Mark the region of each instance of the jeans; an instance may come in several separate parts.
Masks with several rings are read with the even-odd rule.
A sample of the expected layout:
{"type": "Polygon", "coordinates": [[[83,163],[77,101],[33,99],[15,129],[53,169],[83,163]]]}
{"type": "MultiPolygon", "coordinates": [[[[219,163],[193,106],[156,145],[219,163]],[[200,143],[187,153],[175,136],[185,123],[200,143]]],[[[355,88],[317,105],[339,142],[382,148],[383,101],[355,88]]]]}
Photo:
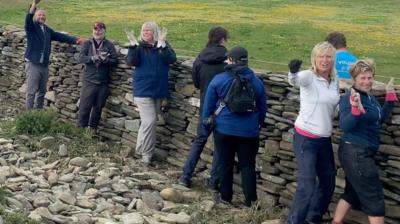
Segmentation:
{"type": "MultiPolygon", "coordinates": [[[[183,167],[183,171],[182,178],[189,182],[191,181],[192,175],[199,160],[202,152],[209,136],[210,136],[212,130],[207,129],[203,124],[202,114],[203,98],[202,96],[200,100],[200,105],[199,114],[200,114],[198,123],[197,128],[197,136],[193,139],[190,151],[187,159],[183,167]]],[[[211,175],[210,180],[210,185],[217,186],[219,182],[218,177],[219,156],[217,150],[213,150],[213,155],[212,166],[210,174],[211,175]]]]}
{"type": "Polygon", "coordinates": [[[251,206],[251,203],[257,200],[256,179],[255,165],[256,161],[255,160],[259,145],[259,137],[243,137],[227,135],[214,131],[214,135],[216,148],[220,156],[220,173],[219,171],[220,179],[220,187],[221,199],[228,202],[231,202],[233,193],[233,173],[235,153],[237,154],[240,166],[241,180],[243,193],[245,197],[245,206],[251,206]]]}
{"type": "MultiPolygon", "coordinates": [[[[208,130],[202,123],[202,119],[200,116],[199,121],[197,128],[197,136],[193,139],[190,151],[187,159],[184,165],[183,170],[182,178],[190,182],[192,175],[199,160],[202,152],[209,136],[211,134],[211,130],[208,130]]],[[[210,174],[211,174],[210,180],[210,184],[214,185],[214,186],[218,185],[218,174],[219,158],[217,150],[214,150],[213,155],[212,166],[210,174]]]]}
{"type": "Polygon", "coordinates": [[[30,62],[26,62],[25,66],[25,70],[27,77],[26,103],[26,109],[30,110],[34,108],[37,109],[42,109],[44,104],[44,99],[47,89],[47,84],[49,73],[48,66],[44,66],[40,64],[34,64],[30,62]]]}
{"type": "Polygon", "coordinates": [[[79,127],[86,127],[88,126],[92,128],[96,129],[98,125],[101,118],[102,108],[104,107],[106,100],[108,96],[108,84],[95,84],[85,81],[84,80],[81,90],[80,100],[79,107],[79,112],[78,123],[79,127]]]}
{"type": "Polygon", "coordinates": [[[332,145],[330,137],[322,138],[311,138],[303,136],[295,132],[293,143],[293,147],[298,165],[298,185],[292,204],[291,210],[288,217],[288,223],[295,224],[303,224],[305,220],[316,223],[321,223],[323,215],[327,210],[335,188],[335,176],[336,172],[333,153],[332,145]]]}

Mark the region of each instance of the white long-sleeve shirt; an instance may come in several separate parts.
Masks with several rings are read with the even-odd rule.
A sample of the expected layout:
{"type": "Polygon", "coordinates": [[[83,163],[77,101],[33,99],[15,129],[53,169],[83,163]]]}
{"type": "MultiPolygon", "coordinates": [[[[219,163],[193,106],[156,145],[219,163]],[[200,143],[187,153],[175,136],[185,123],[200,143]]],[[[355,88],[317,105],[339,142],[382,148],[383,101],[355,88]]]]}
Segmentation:
{"type": "Polygon", "coordinates": [[[329,82],[325,79],[316,75],[312,70],[305,70],[294,74],[289,72],[288,77],[290,84],[295,86],[300,87],[300,111],[295,123],[296,126],[313,134],[323,137],[327,137],[331,136],[332,130],[332,121],[335,109],[337,106],[340,98],[338,81],[334,79],[329,82]]]}

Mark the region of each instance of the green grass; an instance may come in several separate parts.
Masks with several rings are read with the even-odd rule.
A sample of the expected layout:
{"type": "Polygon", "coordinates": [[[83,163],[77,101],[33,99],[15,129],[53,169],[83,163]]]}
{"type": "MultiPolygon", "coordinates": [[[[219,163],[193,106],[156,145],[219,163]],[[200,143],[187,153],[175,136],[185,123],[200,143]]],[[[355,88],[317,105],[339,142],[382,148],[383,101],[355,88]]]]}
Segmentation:
{"type": "MultiPolygon", "coordinates": [[[[352,1],[344,0],[329,1],[321,0],[244,0],[240,1],[180,0],[175,1],[167,0],[160,1],[128,0],[43,0],[39,5],[48,11],[48,24],[57,30],[64,30],[76,35],[90,37],[93,23],[98,20],[104,21],[107,26],[107,37],[125,43],[124,28],[132,28],[138,34],[142,23],[149,20],[156,20],[160,25],[168,28],[168,38],[179,55],[195,56],[204,46],[209,28],[215,25],[223,25],[229,29],[231,38],[228,47],[240,44],[249,50],[252,67],[276,71],[287,71],[287,62],[294,57],[300,58],[309,65],[310,51],[315,44],[323,40],[328,33],[335,30],[344,32],[347,36],[349,49],[361,58],[365,57],[374,58],[377,63],[377,76],[392,76],[400,78],[400,16],[400,0],[356,0],[352,1]]],[[[16,0],[0,0],[0,24],[15,24],[22,27],[25,13],[30,1],[16,0]]]]}

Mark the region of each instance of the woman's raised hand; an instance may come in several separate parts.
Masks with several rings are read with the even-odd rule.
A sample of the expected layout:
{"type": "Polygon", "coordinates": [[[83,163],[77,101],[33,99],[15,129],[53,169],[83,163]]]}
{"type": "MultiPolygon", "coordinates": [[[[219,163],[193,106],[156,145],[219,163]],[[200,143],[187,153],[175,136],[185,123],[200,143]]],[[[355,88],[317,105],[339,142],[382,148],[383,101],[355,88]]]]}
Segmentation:
{"type": "Polygon", "coordinates": [[[131,46],[135,46],[138,45],[138,42],[134,34],[134,31],[130,30],[132,31],[130,31],[126,29],[125,28],[125,32],[131,46]]]}
{"type": "Polygon", "coordinates": [[[157,44],[157,48],[162,47],[160,48],[164,48],[166,46],[166,42],[167,30],[164,26],[160,32],[159,32],[157,44]]]}

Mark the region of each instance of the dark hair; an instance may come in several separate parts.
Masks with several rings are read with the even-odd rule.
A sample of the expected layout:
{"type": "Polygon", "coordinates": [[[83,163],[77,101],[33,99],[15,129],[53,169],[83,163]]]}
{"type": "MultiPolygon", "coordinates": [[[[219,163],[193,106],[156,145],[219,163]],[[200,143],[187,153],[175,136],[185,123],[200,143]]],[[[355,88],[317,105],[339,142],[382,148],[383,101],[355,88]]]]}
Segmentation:
{"type": "Polygon", "coordinates": [[[228,38],[228,31],[224,28],[220,26],[216,26],[216,27],[211,28],[209,32],[208,37],[207,47],[211,45],[211,44],[218,43],[223,39],[227,40],[228,38]]]}
{"type": "Polygon", "coordinates": [[[337,31],[329,33],[325,40],[332,44],[336,49],[345,48],[347,47],[346,38],[344,34],[340,32],[335,32],[337,31]]]}

